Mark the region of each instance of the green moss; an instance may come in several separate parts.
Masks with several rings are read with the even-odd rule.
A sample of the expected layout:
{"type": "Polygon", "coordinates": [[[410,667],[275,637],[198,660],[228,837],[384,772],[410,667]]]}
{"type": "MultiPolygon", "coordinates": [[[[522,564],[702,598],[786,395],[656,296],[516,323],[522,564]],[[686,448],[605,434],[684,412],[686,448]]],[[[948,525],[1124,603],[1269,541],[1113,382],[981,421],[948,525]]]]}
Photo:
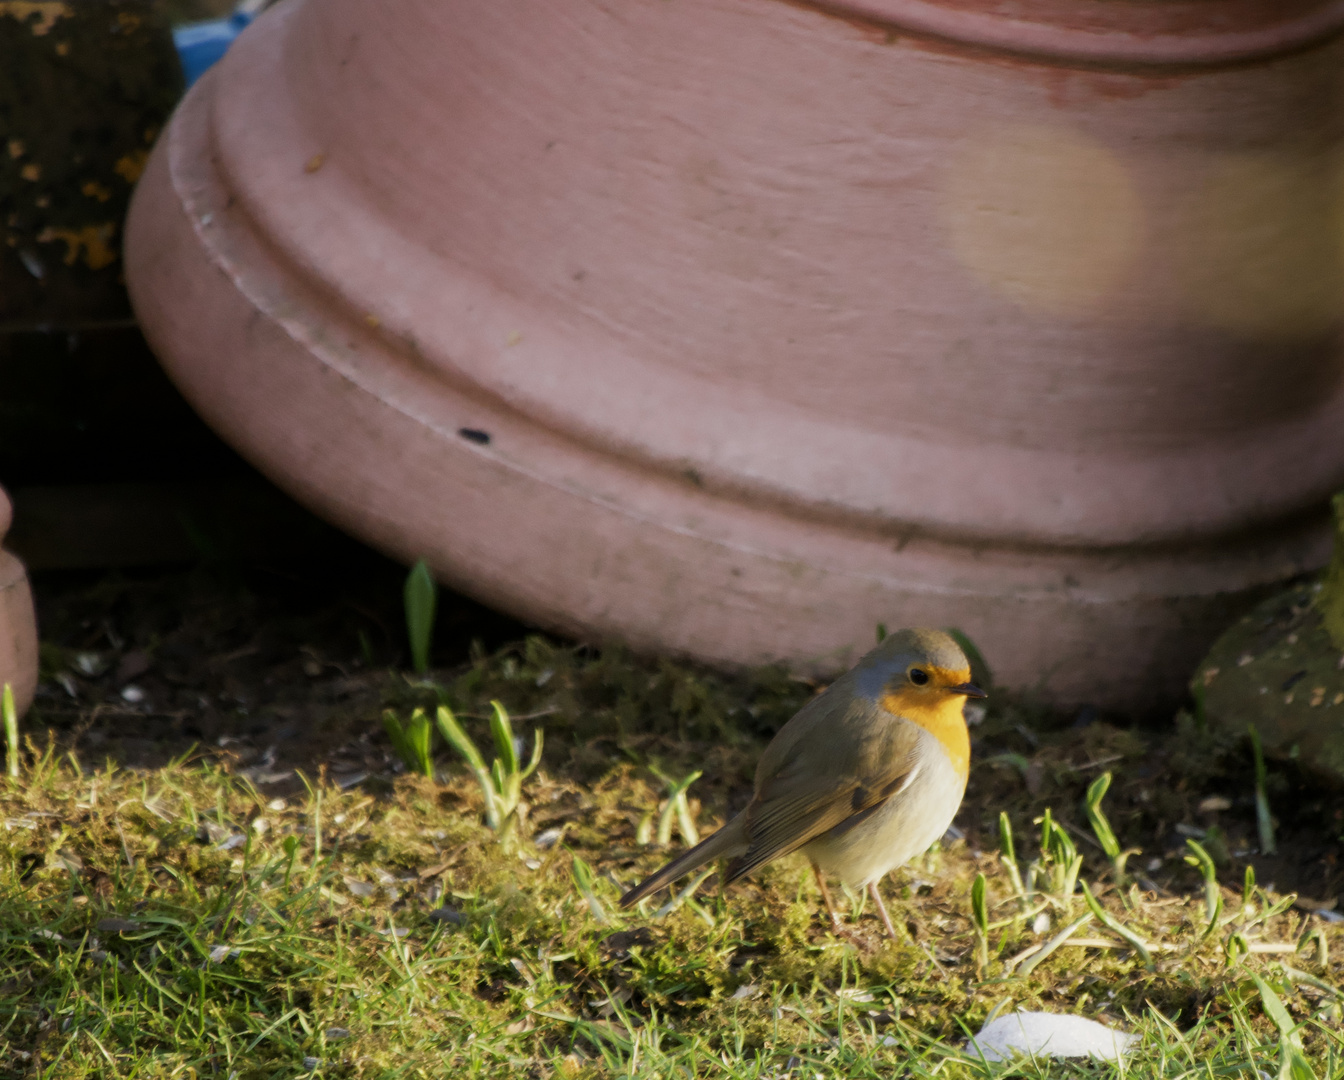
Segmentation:
{"type": "MultiPolygon", "coordinates": [[[[1328,927],[1329,960],[1321,965],[1313,942],[1295,954],[1252,954],[1229,966],[1225,939],[1252,918],[1228,892],[1229,925],[1204,938],[1202,896],[1109,887],[1107,860],[1088,848],[1084,872],[1105,907],[1154,947],[1151,971],[1116,937],[1090,926],[1085,947],[1064,946],[1025,978],[1012,962],[1063,925],[1064,899],[1034,898],[1053,926],[1034,929],[992,853],[995,833],[977,823],[1009,808],[1023,865],[1037,856],[1032,818],[1045,804],[1071,829],[1087,828],[1076,806],[1094,773],[1079,765],[1115,757],[1108,813],[1125,842],[1146,835],[1136,791],[1162,786],[1123,770],[1152,756],[1140,735],[1097,724],[1081,733],[1023,736],[1021,714],[1001,706],[976,732],[983,755],[963,818],[969,833],[883,884],[891,913],[908,938],[886,941],[871,908],[849,910],[844,933],[831,933],[805,859],[787,857],[724,891],[710,881],[698,898],[663,917],[617,909],[619,892],[669,854],[636,842],[636,824],[665,794],[646,763],[705,768],[694,809],[704,830],[738,806],[764,735],[814,690],[771,671],[732,677],[614,654],[564,650],[536,639],[456,674],[444,689],[473,735],[485,739],[486,703],[498,697],[516,714],[546,711],[546,757],[524,790],[532,833],[561,829],[559,841],[507,854],[483,825],[473,779],[441,752],[438,780],[404,775],[344,791],[319,784],[277,806],[224,766],[195,762],[141,774],[80,771],[72,761],[31,764],[25,783],[0,788],[0,820],[31,823],[0,832],[0,1007],[10,1048],[40,1058],[49,1075],[296,1075],[306,1072],[346,1076],[782,1076],[994,1076],[961,1052],[964,1039],[998,1005],[1083,1013],[1143,1034],[1130,1075],[1175,1078],[1204,1062],[1219,1076],[1278,1068],[1279,1036],[1247,991],[1249,971],[1278,979],[1320,1077],[1341,1062],[1337,999],[1287,971],[1336,984],[1344,970],[1344,938],[1328,927]],[[987,877],[991,962],[979,972],[968,895],[977,871],[987,877]],[[592,867],[596,912],[574,885],[575,854],[592,867]],[[251,839],[229,849],[197,836],[206,822],[251,839]],[[1019,767],[989,763],[1011,747],[1040,786],[1032,794],[1019,767]],[[83,861],[72,873],[60,852],[83,861]]],[[[1259,942],[1305,940],[1302,913],[1289,910],[1252,929],[1259,942]]],[[[407,708],[434,692],[397,678],[388,683],[388,702],[407,708]]],[[[1010,1075],[1096,1075],[1094,1068],[1040,1065],[1010,1075]]],[[[1169,776],[1173,813],[1193,798],[1169,776]]]]}

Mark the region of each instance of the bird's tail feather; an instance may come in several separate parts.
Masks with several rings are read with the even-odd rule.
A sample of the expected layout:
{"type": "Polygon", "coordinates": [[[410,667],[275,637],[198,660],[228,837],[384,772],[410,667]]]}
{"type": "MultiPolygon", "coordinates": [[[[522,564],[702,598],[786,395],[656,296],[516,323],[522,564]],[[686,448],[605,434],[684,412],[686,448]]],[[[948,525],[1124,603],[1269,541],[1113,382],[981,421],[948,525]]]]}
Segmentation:
{"type": "Polygon", "coordinates": [[[619,902],[621,907],[627,908],[686,874],[721,856],[740,854],[744,849],[739,820],[735,819],[722,828],[670,862],[622,896],[619,902]]]}

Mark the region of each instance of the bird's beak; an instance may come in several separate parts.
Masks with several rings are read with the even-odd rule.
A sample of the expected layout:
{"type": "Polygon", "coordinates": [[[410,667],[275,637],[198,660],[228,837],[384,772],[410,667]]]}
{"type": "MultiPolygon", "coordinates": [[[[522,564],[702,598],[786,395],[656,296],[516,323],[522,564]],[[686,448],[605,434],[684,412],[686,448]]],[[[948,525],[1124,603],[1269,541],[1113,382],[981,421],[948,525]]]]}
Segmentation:
{"type": "Polygon", "coordinates": [[[988,696],[986,692],[970,681],[947,688],[950,693],[965,695],[970,698],[978,698],[982,699],[988,696]]]}

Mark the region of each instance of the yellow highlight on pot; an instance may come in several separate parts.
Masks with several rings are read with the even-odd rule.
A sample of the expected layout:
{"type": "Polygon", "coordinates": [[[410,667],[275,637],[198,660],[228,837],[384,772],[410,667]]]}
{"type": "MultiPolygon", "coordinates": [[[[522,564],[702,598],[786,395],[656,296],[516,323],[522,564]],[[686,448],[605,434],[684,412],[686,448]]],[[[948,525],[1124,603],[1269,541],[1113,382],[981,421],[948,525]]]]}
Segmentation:
{"type": "Polygon", "coordinates": [[[975,138],[953,161],[941,207],[952,250],[961,264],[992,289],[1029,310],[1056,315],[1078,314],[1093,308],[1114,289],[1141,249],[1145,214],[1126,166],[1107,147],[1077,132],[1037,126],[1016,126],[975,138]]]}
{"type": "Polygon", "coordinates": [[[1333,329],[1344,317],[1344,172],[1339,162],[1320,155],[1258,154],[1221,155],[1209,164],[1204,180],[1192,194],[1183,212],[1184,256],[1180,269],[1187,305],[1201,320],[1244,337],[1273,339],[1311,337],[1333,329]]]}

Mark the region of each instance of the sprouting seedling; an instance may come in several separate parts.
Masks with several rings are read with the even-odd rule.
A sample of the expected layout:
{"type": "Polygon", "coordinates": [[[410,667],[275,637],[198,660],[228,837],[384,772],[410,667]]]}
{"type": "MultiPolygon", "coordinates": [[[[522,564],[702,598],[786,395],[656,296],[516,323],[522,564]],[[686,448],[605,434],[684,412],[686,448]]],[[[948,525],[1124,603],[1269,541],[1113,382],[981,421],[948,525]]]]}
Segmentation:
{"type": "Polygon", "coordinates": [[[407,577],[404,589],[404,602],[413,669],[419,675],[425,675],[429,668],[429,659],[437,601],[437,587],[424,560],[420,560],[413,567],[407,577]]]}
{"type": "Polygon", "coordinates": [[[1083,861],[1072,840],[1060,825],[1054,821],[1051,810],[1047,808],[1040,820],[1042,828],[1040,845],[1042,867],[1048,867],[1052,891],[1066,910],[1071,908],[1079,874],[1083,861]]]}
{"type": "Polygon", "coordinates": [[[680,780],[674,780],[651,765],[651,770],[668,785],[669,792],[667,800],[659,816],[656,836],[659,846],[669,845],[674,818],[683,839],[688,845],[693,846],[699,842],[699,833],[689,806],[687,788],[704,774],[698,769],[680,780]]]}
{"type": "Polygon", "coordinates": [[[876,642],[880,645],[888,635],[888,630],[885,623],[879,621],[876,625],[876,642]]]}
{"type": "Polygon", "coordinates": [[[392,710],[385,710],[383,714],[384,726],[396,751],[408,768],[430,778],[434,775],[431,751],[432,725],[422,708],[416,708],[403,726],[392,710]]]}
{"type": "Polygon", "coordinates": [[[532,755],[527,767],[521,767],[509,717],[501,702],[492,701],[491,727],[498,753],[488,770],[478,749],[447,706],[441,705],[436,714],[437,725],[442,735],[466,761],[477,780],[484,797],[487,823],[505,845],[511,845],[520,815],[522,782],[539,766],[543,744],[543,734],[540,728],[535,729],[532,755]]]}
{"type": "Polygon", "coordinates": [[[973,677],[978,680],[984,689],[992,688],[993,682],[992,673],[981,651],[964,631],[954,627],[950,627],[945,630],[958,644],[967,658],[971,665],[973,677]]]}
{"type": "Polygon", "coordinates": [[[589,864],[579,856],[575,855],[572,862],[572,875],[576,888],[585,901],[594,920],[600,924],[605,924],[610,921],[604,906],[596,895],[595,876],[589,864]]]}
{"type": "Polygon", "coordinates": [[[1207,926],[1202,937],[1206,937],[1216,929],[1223,909],[1223,899],[1217,879],[1215,863],[1205,848],[1193,839],[1187,839],[1186,843],[1193,853],[1185,856],[1185,862],[1199,870],[1204,880],[1205,890],[1205,911],[1207,926]]]}
{"type": "Polygon", "coordinates": [[[1125,879],[1126,862],[1130,856],[1138,853],[1138,849],[1122,850],[1118,839],[1101,805],[1112,781],[1112,774],[1108,771],[1099,776],[1088,788],[1085,799],[1085,809],[1088,819],[1097,838],[1112,865],[1113,877],[1117,885],[1122,884],[1125,879]]]}
{"type": "Polygon", "coordinates": [[[1151,953],[1146,942],[1122,923],[1106,912],[1084,881],[1081,888],[1088,910],[1107,928],[1127,942],[1147,967],[1152,968],[1153,964],[1151,953]]]}
{"type": "Polygon", "coordinates": [[[988,967],[988,941],[989,923],[986,893],[986,880],[983,873],[977,873],[971,889],[971,912],[978,943],[978,970],[982,972],[988,967]]]}
{"type": "Polygon", "coordinates": [[[1243,919],[1251,916],[1255,913],[1256,877],[1253,865],[1248,864],[1245,869],[1243,887],[1242,914],[1243,919]]]}
{"type": "Polygon", "coordinates": [[[1275,853],[1276,847],[1273,823],[1268,801],[1266,781],[1267,777],[1261,742],[1258,731],[1254,725],[1249,725],[1248,729],[1255,768],[1255,794],[1256,816],[1260,850],[1261,854],[1267,855],[1275,853]]]}
{"type": "Polygon", "coordinates": [[[1007,812],[1001,811],[999,818],[999,828],[1001,852],[1000,861],[1008,875],[1018,901],[1019,908],[1025,911],[1029,904],[1030,897],[1023,885],[1016,856],[1012,828],[1007,812]]]}
{"type": "Polygon", "coordinates": [[[3,686],[2,703],[3,719],[5,731],[6,753],[6,764],[8,776],[15,779],[19,778],[19,745],[18,718],[11,683],[7,682],[3,686]]]}
{"type": "Polygon", "coordinates": [[[596,893],[595,878],[591,867],[581,857],[574,855],[572,874],[576,888],[585,901],[595,922],[601,925],[608,924],[611,920],[596,893]]]}

